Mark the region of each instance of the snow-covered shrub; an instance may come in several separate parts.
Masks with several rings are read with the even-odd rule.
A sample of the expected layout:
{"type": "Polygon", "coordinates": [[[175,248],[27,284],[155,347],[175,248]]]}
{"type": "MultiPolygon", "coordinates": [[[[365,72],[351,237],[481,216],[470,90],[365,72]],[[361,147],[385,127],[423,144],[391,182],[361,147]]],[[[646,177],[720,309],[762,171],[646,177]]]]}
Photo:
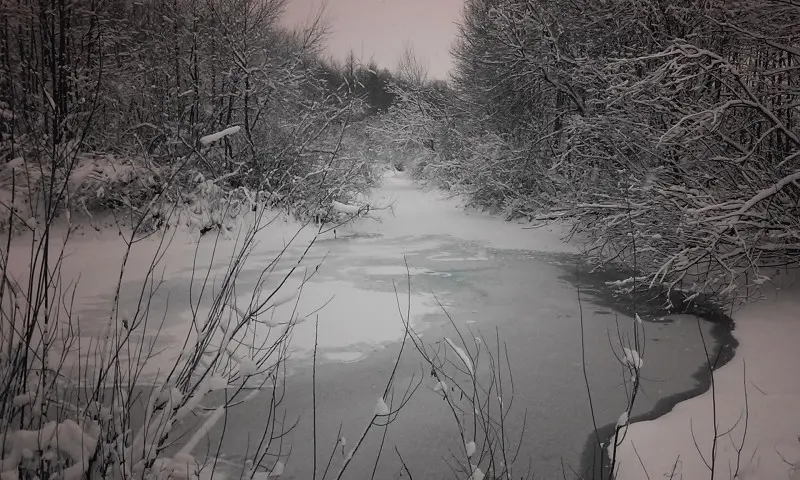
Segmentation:
{"type": "Polygon", "coordinates": [[[68,183],[69,199],[76,205],[68,207],[77,212],[88,212],[119,208],[123,206],[140,206],[157,194],[163,182],[164,172],[147,162],[143,158],[134,156],[118,157],[112,154],[94,154],[79,154],[70,173],[68,183]]]}
{"type": "Polygon", "coordinates": [[[29,230],[28,222],[43,225],[47,198],[59,196],[59,200],[50,207],[56,216],[73,215],[91,217],[94,211],[115,210],[123,214],[142,207],[154,197],[159,195],[164,179],[164,172],[136,156],[118,157],[112,154],[83,153],[73,144],[67,144],[55,152],[55,161],[42,162],[36,159],[45,154],[33,148],[23,150],[25,155],[11,159],[0,167],[0,225],[5,231],[12,208],[17,221],[11,222],[15,232],[29,230]]]}
{"type": "Polygon", "coordinates": [[[183,194],[180,200],[182,205],[180,211],[185,218],[185,223],[202,234],[214,229],[225,231],[232,229],[232,223],[242,219],[243,214],[255,212],[264,204],[259,204],[257,199],[263,196],[244,187],[228,190],[218,185],[212,180],[206,180],[200,173],[195,178],[197,183],[192,190],[183,194]]]}

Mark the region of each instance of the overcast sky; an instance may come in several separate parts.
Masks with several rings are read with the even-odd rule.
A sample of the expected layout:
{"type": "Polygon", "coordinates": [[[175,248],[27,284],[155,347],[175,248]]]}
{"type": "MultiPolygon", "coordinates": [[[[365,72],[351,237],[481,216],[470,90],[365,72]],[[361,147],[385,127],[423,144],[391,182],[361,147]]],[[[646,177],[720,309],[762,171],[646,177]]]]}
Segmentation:
{"type": "MultiPolygon", "coordinates": [[[[339,59],[343,59],[352,47],[357,57],[367,62],[372,56],[380,66],[394,71],[406,42],[411,43],[419,57],[426,62],[430,77],[444,79],[451,66],[449,48],[455,37],[463,0],[327,0],[326,14],[330,21],[331,32],[328,42],[329,53],[339,59]]],[[[292,25],[304,24],[322,4],[322,0],[289,0],[284,21],[292,25]]]]}

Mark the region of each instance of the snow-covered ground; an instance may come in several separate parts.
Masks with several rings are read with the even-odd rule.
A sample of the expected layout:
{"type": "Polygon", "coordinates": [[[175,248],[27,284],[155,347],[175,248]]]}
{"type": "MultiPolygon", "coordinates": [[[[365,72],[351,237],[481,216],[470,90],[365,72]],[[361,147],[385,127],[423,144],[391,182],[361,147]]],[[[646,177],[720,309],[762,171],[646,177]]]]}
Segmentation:
{"type": "Polygon", "coordinates": [[[796,270],[773,277],[773,283],[761,286],[763,298],[734,312],[735,327],[734,336],[740,341],[735,358],[714,373],[714,389],[677,405],[671,412],[655,420],[632,424],[618,452],[618,480],[669,478],[692,480],[699,479],[800,480],[800,276],[796,270]]]}

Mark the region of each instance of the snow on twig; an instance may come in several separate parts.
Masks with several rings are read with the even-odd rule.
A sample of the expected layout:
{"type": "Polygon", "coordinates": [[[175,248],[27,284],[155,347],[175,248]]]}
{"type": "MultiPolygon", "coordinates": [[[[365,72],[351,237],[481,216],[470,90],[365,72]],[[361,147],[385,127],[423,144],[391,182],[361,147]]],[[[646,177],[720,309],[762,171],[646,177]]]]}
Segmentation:
{"type": "Polygon", "coordinates": [[[199,141],[204,146],[217,141],[225,137],[236,133],[240,131],[241,126],[233,126],[225,129],[219,132],[201,137],[199,141]]]}
{"type": "Polygon", "coordinates": [[[359,213],[360,207],[354,205],[344,204],[336,201],[332,201],[332,205],[335,211],[341,213],[354,215],[359,213]]]}
{"type": "Polygon", "coordinates": [[[454,342],[448,338],[445,338],[446,343],[454,350],[464,364],[468,371],[470,376],[474,376],[474,367],[472,361],[465,351],[461,348],[454,344],[454,342]]]}

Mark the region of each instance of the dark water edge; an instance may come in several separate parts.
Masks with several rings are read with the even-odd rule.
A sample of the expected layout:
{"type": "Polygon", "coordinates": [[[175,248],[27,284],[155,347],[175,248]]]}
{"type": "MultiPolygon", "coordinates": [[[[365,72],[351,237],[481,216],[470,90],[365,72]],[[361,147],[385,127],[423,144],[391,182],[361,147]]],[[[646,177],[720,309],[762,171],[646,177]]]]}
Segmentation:
{"type": "MultiPolygon", "coordinates": [[[[734,321],[712,297],[702,296],[689,303],[684,303],[686,295],[672,291],[669,297],[662,291],[647,291],[622,295],[594,294],[590,292],[607,292],[610,288],[605,282],[630,278],[634,273],[609,267],[599,272],[589,273],[592,269],[587,267],[581,260],[573,272],[562,277],[581,288],[589,290],[582,295],[590,296],[593,304],[609,307],[633,317],[634,313],[646,311],[663,315],[680,314],[692,315],[712,324],[711,333],[712,340],[706,343],[715,348],[708,348],[713,370],[717,370],[733,359],[739,343],[733,335],[734,321]],[[665,308],[666,304],[672,304],[673,308],[665,308]]],[[[609,456],[606,448],[600,446],[597,439],[605,445],[612,440],[616,424],[612,423],[600,426],[588,435],[581,456],[579,473],[582,480],[612,480],[612,460],[609,456]]],[[[670,412],[677,404],[705,393],[711,386],[712,372],[707,365],[701,365],[692,376],[697,382],[694,388],[659,399],[651,410],[632,416],[629,421],[629,425],[638,422],[654,420],[670,412]]],[[[565,265],[575,261],[575,256],[568,259],[563,257],[565,265]]]]}

